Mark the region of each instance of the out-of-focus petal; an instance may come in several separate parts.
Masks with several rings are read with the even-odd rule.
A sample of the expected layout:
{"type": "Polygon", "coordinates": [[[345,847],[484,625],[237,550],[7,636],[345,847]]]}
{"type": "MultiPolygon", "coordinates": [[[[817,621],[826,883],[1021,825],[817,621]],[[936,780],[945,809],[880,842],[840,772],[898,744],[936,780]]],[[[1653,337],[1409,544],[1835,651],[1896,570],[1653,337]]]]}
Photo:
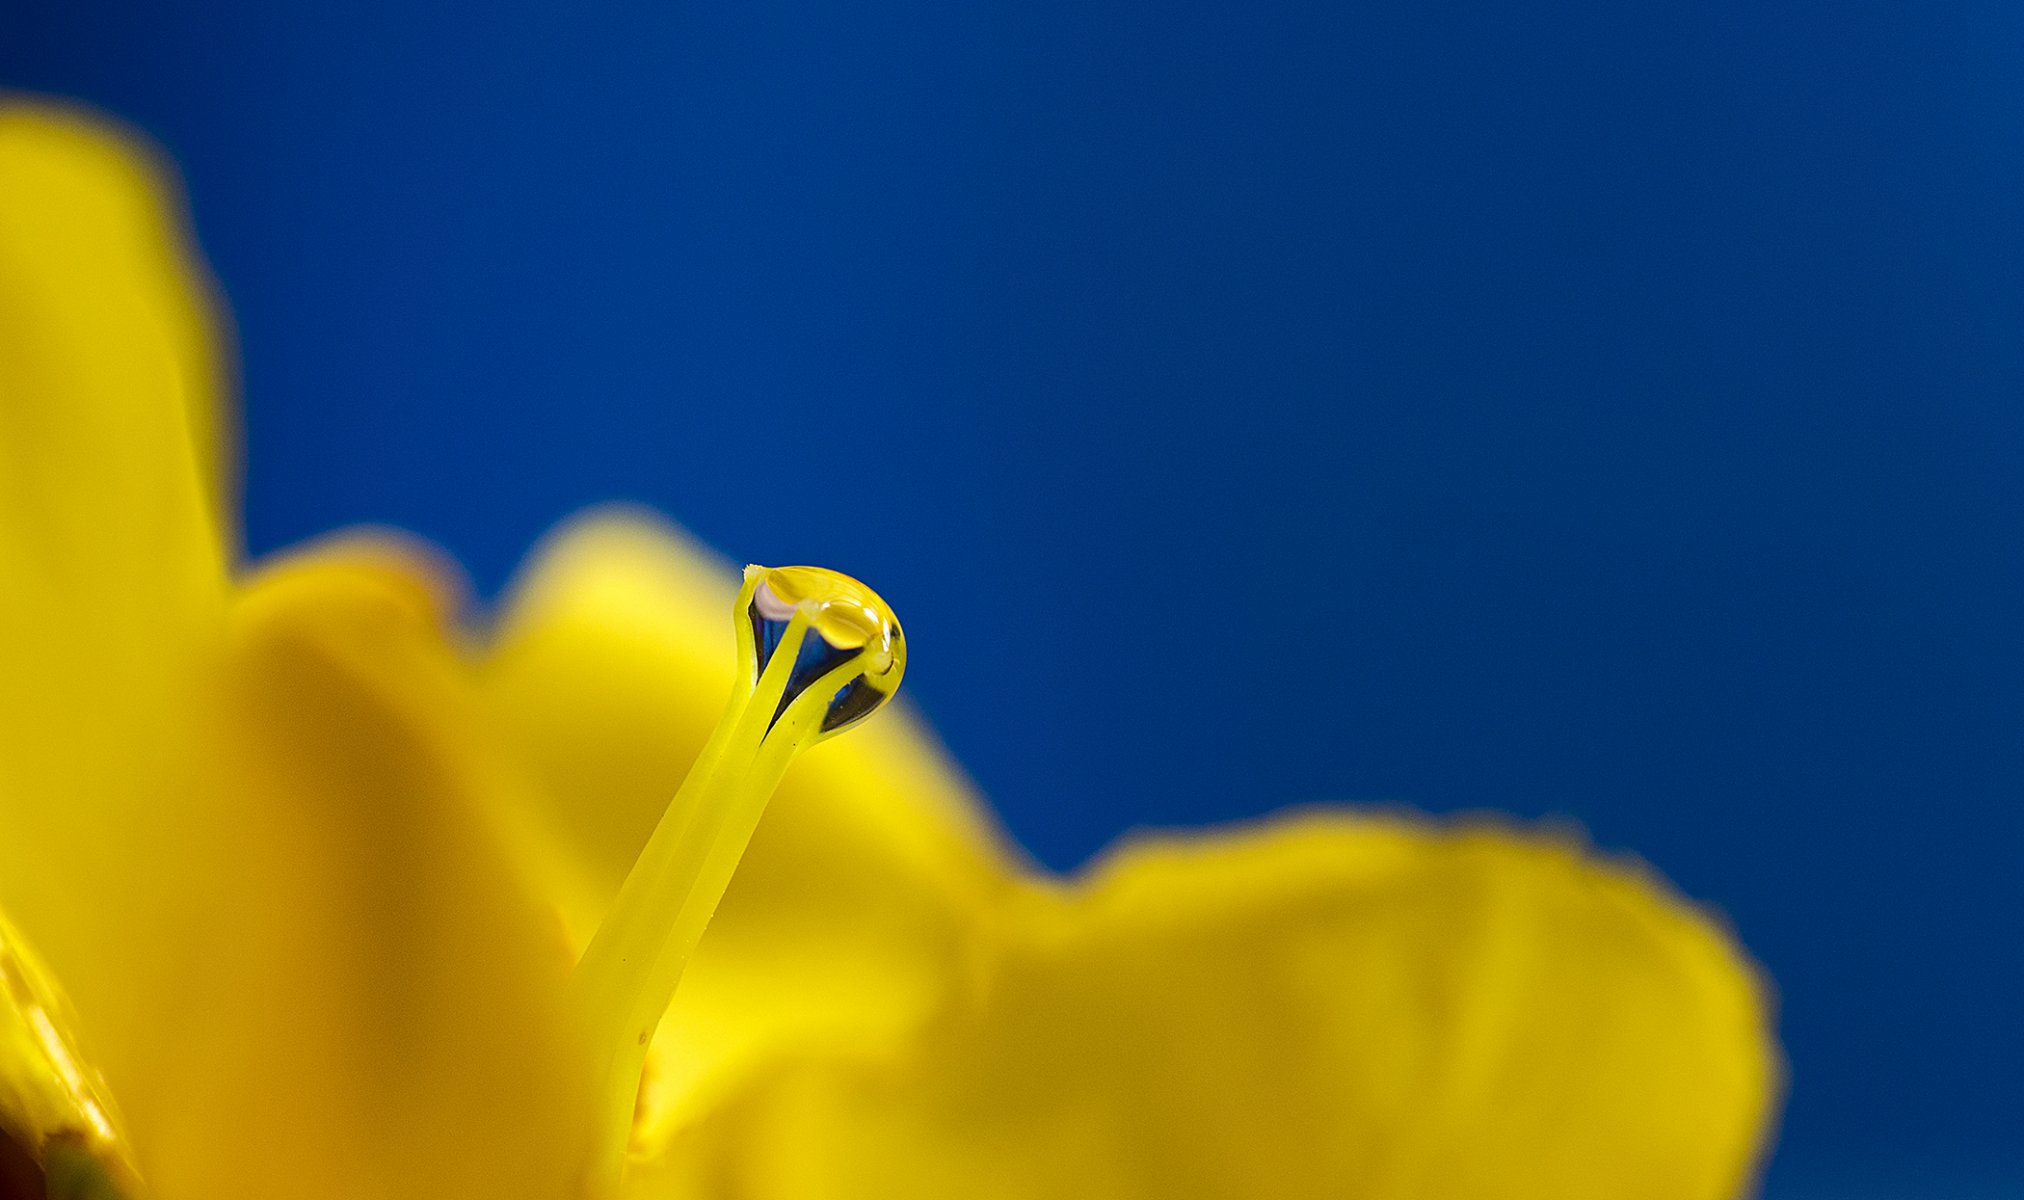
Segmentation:
{"type": "Polygon", "coordinates": [[[190,993],[156,1013],[162,1060],[140,1089],[119,1094],[141,1143],[143,1173],[163,1200],[235,1195],[321,1199],[566,1196],[585,1156],[587,1091],[566,992],[569,952],[554,915],[526,889],[492,824],[493,797],[512,786],[486,754],[465,678],[441,634],[432,582],[384,542],[327,546],[254,579],[235,607],[206,749],[213,789],[193,811],[233,861],[178,917],[192,924],[190,993]]]}
{"type": "Polygon", "coordinates": [[[116,1108],[101,1076],[80,1048],[74,1016],[58,982],[17,929],[0,914],[0,1195],[73,1195],[60,1188],[73,1182],[99,1188],[102,1195],[134,1192],[130,1153],[116,1108]]]}
{"type": "Polygon", "coordinates": [[[783,1069],[684,1134],[639,1177],[638,1196],[816,1200],[1139,1198],[1365,1197],[1371,1200],[1728,1200],[1752,1170],[1776,1083],[1775,1062],[1754,973],[1725,935],[1639,870],[1596,863],[1565,844],[1483,830],[1434,830],[1404,822],[1317,817],[1224,838],[1141,842],[1062,893],[1028,892],[1005,917],[1003,946],[968,1006],[958,1006],[905,1054],[842,1056],[783,1069]]]}
{"type": "Polygon", "coordinates": [[[218,517],[216,373],[206,287],[189,258],[171,196],[132,146],[81,117],[20,104],[0,104],[0,661],[0,902],[37,943],[76,1002],[116,1081],[129,1065],[162,992],[149,928],[175,878],[217,869],[182,837],[176,807],[189,675],[215,635],[223,603],[225,538],[218,517]]]}
{"type": "MultiPolygon", "coordinates": [[[[814,1045],[893,1037],[941,1006],[978,919],[1011,878],[1007,853],[968,788],[909,714],[892,711],[809,753],[794,766],[774,799],[688,972],[655,1046],[643,1134],[648,1143],[758,1065],[814,1045]]],[[[520,585],[483,675],[502,743],[517,750],[542,789],[536,822],[569,859],[556,870],[571,925],[580,939],[594,928],[720,713],[732,683],[734,571],[651,517],[618,510],[587,516],[555,536],[520,585]]]]}

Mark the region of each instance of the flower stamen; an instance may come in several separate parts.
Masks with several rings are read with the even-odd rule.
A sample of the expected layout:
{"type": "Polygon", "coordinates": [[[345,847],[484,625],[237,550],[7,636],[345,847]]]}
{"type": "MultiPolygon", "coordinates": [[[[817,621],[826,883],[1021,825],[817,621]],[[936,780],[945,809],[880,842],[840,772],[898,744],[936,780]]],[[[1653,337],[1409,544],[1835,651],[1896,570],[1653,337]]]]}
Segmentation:
{"type": "Polygon", "coordinates": [[[652,835],[575,969],[573,984],[581,1001],[593,1050],[602,1055],[598,1123],[590,1179],[593,1193],[614,1187],[622,1175],[642,1067],[655,1029],[669,1006],[687,961],[711,917],[780,778],[800,751],[865,719],[896,692],[905,667],[904,639],[891,611],[875,593],[847,576],[820,568],[747,566],[735,610],[740,670],[724,715],[652,835]]]}

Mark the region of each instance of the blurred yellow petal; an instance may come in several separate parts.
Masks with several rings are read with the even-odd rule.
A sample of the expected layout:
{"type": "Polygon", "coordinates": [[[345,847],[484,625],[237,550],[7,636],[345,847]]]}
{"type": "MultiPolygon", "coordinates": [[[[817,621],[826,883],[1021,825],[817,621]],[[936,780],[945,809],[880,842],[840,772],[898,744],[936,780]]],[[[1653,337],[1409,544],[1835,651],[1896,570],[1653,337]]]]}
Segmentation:
{"type": "Polygon", "coordinates": [[[496,797],[513,786],[486,755],[461,669],[442,638],[433,583],[385,543],[333,546],[277,567],[250,585],[234,610],[208,755],[222,801],[198,811],[233,848],[232,863],[182,917],[201,931],[190,994],[156,1013],[167,1062],[141,1090],[120,1095],[136,1129],[150,1186],[165,1200],[235,1195],[322,1198],[560,1197],[570,1191],[584,1154],[588,1097],[565,988],[570,958],[558,924],[523,886],[490,820],[496,797]]]}
{"type": "Polygon", "coordinates": [[[1568,845],[1490,831],[1316,816],[1234,836],[1132,845],[1073,888],[1025,892],[1004,915],[999,953],[974,981],[975,992],[903,1053],[844,1053],[781,1068],[676,1140],[638,1176],[640,1197],[737,1196],[755,1200],[1146,1198],[1360,1197],[1370,1200],[1720,1200],[1737,1195],[1753,1167],[1776,1075],[1755,977],[1730,940],[1640,871],[1588,861],[1568,845]]]}
{"type": "Polygon", "coordinates": [[[724,707],[732,668],[731,598],[726,567],[645,516],[614,515],[582,517],[550,537],[517,581],[488,661],[481,665],[482,689],[503,737],[542,786],[535,818],[577,885],[560,897],[574,933],[584,940],[598,923],[724,707]]]}
{"type": "Polygon", "coordinates": [[[216,633],[224,592],[224,538],[218,520],[216,380],[205,285],[188,258],[173,201],[134,148],[80,117],[19,105],[0,105],[0,630],[5,640],[0,702],[0,903],[37,942],[86,1018],[116,1078],[133,1062],[163,988],[149,923],[164,907],[167,878],[217,868],[188,849],[173,808],[189,677],[216,633]]]}
{"type": "Polygon", "coordinates": [[[134,1184],[130,1155],[117,1109],[101,1076],[79,1047],[76,1018],[53,975],[18,930],[0,914],[0,1196],[82,1195],[88,1187],[113,1187],[131,1193],[134,1184]]]}
{"type": "MultiPolygon", "coordinates": [[[[911,715],[893,711],[807,753],[790,771],[763,820],[656,1039],[643,1137],[650,1142],[758,1065],[813,1045],[896,1036],[940,1007],[974,941],[974,927],[1012,877],[1007,852],[966,785],[911,715]]],[[[549,843],[562,848],[571,925],[581,939],[596,925],[723,708],[735,663],[731,619],[737,574],[652,517],[616,510],[588,516],[557,534],[521,581],[484,674],[493,718],[542,788],[537,819],[549,843]]]]}

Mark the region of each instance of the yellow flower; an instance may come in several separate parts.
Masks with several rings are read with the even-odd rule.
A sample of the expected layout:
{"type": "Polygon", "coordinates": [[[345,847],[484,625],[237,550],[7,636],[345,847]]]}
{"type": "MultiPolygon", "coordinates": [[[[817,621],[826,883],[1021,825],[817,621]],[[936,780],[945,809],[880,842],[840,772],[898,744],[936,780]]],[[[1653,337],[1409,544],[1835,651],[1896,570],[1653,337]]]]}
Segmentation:
{"type": "MultiPolygon", "coordinates": [[[[1747,1188],[1778,1083],[1758,983],[1729,937],[1638,866],[1598,861],[1563,837],[1498,825],[1319,810],[1215,836],[1139,838],[1066,881],[1023,863],[913,719],[891,712],[800,760],[787,774],[657,1032],[640,1082],[627,1074],[637,1010],[682,966],[663,926],[699,923],[768,782],[734,750],[707,753],[656,852],[640,855],[742,675],[730,621],[736,577],[647,516],[595,513],[560,532],[529,568],[489,639],[462,637],[430,553],[386,534],[338,539],[242,574],[233,547],[221,372],[206,290],[160,184],[126,144],[80,117],[19,105],[0,110],[0,631],[0,1197],[44,1174],[54,1195],[110,1188],[173,1200],[237,1197],[573,1198],[608,1184],[599,1146],[629,1146],[626,1197],[785,1200],[1300,1197],[1718,1200],[1747,1188]],[[682,850],[682,829],[715,821],[733,833],[682,850]]],[[[874,597],[836,638],[870,656],[882,619],[874,597]]]]}

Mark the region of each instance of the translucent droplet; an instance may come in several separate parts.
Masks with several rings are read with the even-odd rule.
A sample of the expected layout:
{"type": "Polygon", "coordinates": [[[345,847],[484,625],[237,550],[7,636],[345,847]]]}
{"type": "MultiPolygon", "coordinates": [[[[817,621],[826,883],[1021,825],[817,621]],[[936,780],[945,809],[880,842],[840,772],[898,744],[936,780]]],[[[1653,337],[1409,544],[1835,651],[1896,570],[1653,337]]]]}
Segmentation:
{"type": "Polygon", "coordinates": [[[771,568],[747,567],[748,580],[757,575],[748,612],[754,639],[756,673],[764,673],[795,615],[807,612],[810,635],[803,642],[774,719],[816,682],[855,657],[861,671],[834,692],[819,731],[825,736],[857,724],[883,705],[898,689],[905,666],[905,637],[889,606],[874,591],[855,579],[830,569],[802,566],[771,568]]]}

